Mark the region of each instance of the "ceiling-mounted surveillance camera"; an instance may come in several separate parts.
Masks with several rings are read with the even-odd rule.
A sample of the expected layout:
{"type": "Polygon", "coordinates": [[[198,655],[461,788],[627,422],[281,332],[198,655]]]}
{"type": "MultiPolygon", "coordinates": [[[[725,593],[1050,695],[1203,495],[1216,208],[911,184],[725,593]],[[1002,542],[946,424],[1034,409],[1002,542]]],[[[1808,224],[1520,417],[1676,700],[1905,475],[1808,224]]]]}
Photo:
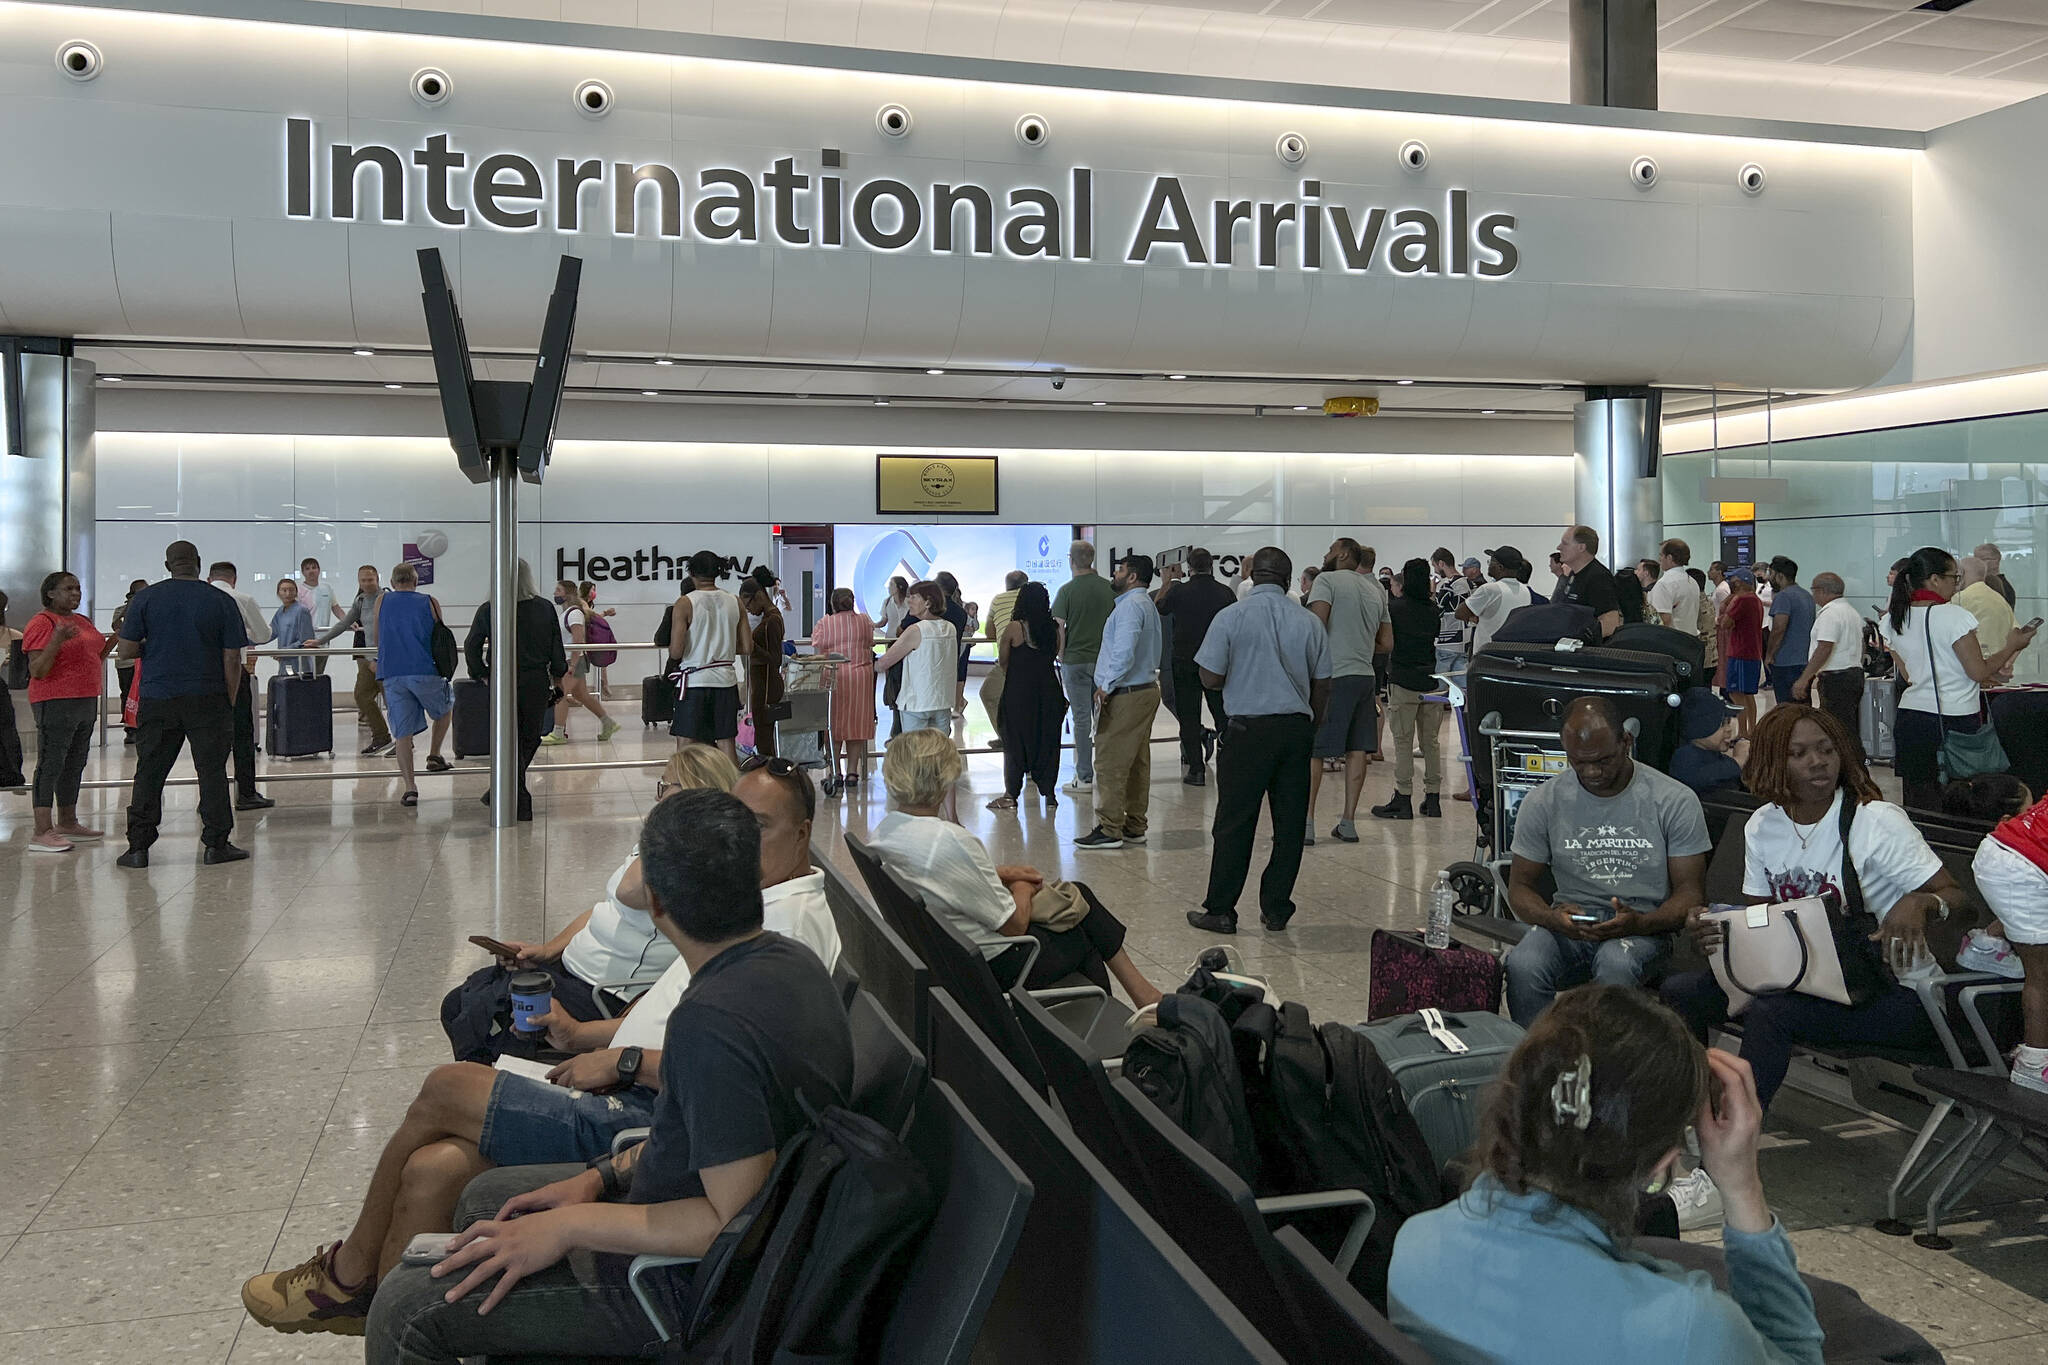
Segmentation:
{"type": "Polygon", "coordinates": [[[1050,139],[1050,127],[1048,122],[1043,116],[1036,114],[1024,114],[1015,124],[1015,134],[1019,142],[1027,147],[1035,148],[1044,146],[1050,139]]]}
{"type": "Polygon", "coordinates": [[[445,71],[434,68],[423,68],[412,76],[411,93],[418,102],[427,106],[437,106],[445,102],[452,92],[452,81],[445,71]]]}
{"type": "Polygon", "coordinates": [[[1427,167],[1430,157],[1430,151],[1426,144],[1419,140],[1411,139],[1402,145],[1397,155],[1397,159],[1403,168],[1412,171],[1418,171],[1427,167]]]}
{"type": "Polygon", "coordinates": [[[1659,175],[1659,168],[1657,163],[1652,157],[1644,156],[1635,159],[1630,166],[1630,177],[1633,183],[1640,188],[1648,188],[1656,185],[1659,175]]]}
{"type": "Polygon", "coordinates": [[[901,138],[907,135],[911,129],[913,121],[910,111],[900,104],[891,103],[883,106],[876,114],[877,129],[884,135],[893,138],[901,138]]]}
{"type": "Polygon", "coordinates": [[[603,81],[594,79],[582,82],[575,88],[574,101],[578,111],[586,116],[595,117],[607,114],[612,105],[614,96],[611,87],[603,81]]]}
{"type": "Polygon", "coordinates": [[[1276,155],[1287,165],[1300,165],[1306,158],[1309,148],[1307,139],[1298,132],[1287,132],[1280,135],[1276,142],[1275,149],[1276,155]]]}
{"type": "Polygon", "coordinates": [[[1063,390],[1066,382],[1065,377],[1063,372],[1055,371],[1051,377],[1051,386],[1056,391],[1063,390]]]}
{"type": "Polygon", "coordinates": [[[1745,193],[1753,195],[1761,193],[1765,186],[1767,177],[1764,169],[1758,163],[1747,163],[1738,171],[1738,184],[1745,193]]]}
{"type": "Polygon", "coordinates": [[[79,81],[91,80],[99,74],[103,63],[101,51],[93,43],[83,40],[74,40],[62,44],[56,54],[56,62],[59,70],[69,78],[79,81]]]}

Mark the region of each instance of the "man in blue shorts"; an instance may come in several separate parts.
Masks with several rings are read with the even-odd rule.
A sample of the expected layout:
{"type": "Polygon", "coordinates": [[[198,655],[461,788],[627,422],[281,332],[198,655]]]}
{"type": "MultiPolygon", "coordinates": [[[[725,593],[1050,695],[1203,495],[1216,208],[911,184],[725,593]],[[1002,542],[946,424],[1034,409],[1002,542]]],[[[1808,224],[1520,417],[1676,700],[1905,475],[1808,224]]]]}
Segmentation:
{"type": "Polygon", "coordinates": [[[452,705],[450,680],[439,673],[432,654],[433,631],[441,616],[437,600],[418,591],[417,571],[411,563],[401,563],[391,571],[392,590],[383,597],[379,610],[379,633],[376,672],[382,685],[404,789],[401,803],[410,808],[418,804],[412,738],[432,725],[426,769],[433,772],[447,771],[452,765],[439,753],[447,732],[452,705]]]}

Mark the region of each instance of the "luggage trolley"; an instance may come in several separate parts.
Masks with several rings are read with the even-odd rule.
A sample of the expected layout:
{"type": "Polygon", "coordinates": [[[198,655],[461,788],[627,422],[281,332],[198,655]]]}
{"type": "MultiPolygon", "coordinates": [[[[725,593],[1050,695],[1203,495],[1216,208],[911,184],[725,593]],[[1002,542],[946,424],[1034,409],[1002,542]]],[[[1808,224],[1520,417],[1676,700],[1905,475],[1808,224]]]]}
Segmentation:
{"type": "MultiPolygon", "coordinates": [[[[836,749],[832,720],[832,701],[839,665],[846,661],[842,655],[792,655],[783,660],[785,703],[790,713],[776,722],[777,753],[806,768],[832,768],[836,749]]],[[[833,794],[834,782],[828,777],[826,785],[828,795],[833,794]]]]}

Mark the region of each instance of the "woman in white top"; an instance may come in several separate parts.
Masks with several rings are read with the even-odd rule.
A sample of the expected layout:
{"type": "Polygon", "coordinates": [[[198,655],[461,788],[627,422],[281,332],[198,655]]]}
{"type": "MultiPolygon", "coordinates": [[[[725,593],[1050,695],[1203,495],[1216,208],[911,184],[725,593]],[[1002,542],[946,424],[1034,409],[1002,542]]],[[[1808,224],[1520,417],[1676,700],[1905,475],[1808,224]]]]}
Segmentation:
{"type": "Polygon", "coordinates": [[[950,734],[958,663],[956,628],[944,618],[945,591],[929,579],[912,585],[907,592],[908,615],[895,641],[877,663],[878,670],[888,670],[900,662],[904,666],[896,703],[904,732],[927,728],[950,734]]]}
{"type": "MultiPolygon", "coordinates": [[[[1797,993],[1755,997],[1742,1014],[1741,1056],[1751,1064],[1759,1098],[1766,1109],[1785,1076],[1793,1046],[1802,1043],[1931,1047],[1937,1039],[1915,992],[1896,983],[1887,963],[1916,960],[1928,952],[1928,930],[1962,908],[1965,895],[1901,807],[1886,802],[1864,766],[1859,744],[1831,713],[1794,703],[1777,705],[1758,722],[1744,776],[1749,789],[1767,802],[1746,821],[1743,896],[1751,904],[1773,903],[1820,895],[1837,896],[1853,924],[1872,936],[1870,965],[1889,983],[1868,1003],[1852,1007],[1797,993]],[[1851,871],[1861,897],[1850,897],[1851,871]]],[[[1664,1001],[1692,1024],[1701,1040],[1726,1017],[1728,1001],[1711,971],[1675,975],[1662,986],[1664,1001]]],[[[1719,929],[1694,915],[1694,939],[1708,956],[1719,946],[1719,929]]],[[[1845,978],[1855,967],[1845,960],[1845,978]]]]}
{"type": "MultiPolygon", "coordinates": [[[[553,979],[555,1012],[578,1022],[601,1018],[594,991],[602,985],[615,987],[609,993],[622,1002],[638,997],[677,961],[677,949],[652,923],[637,849],[608,879],[606,896],[544,943],[504,940],[494,946],[507,950],[493,967],[478,972],[444,999],[441,1017],[456,1059],[491,1063],[513,1040],[501,1017],[509,1010],[507,990],[511,974],[535,969],[547,970],[553,979]]],[[[656,802],[683,789],[732,790],[740,775],[730,759],[711,746],[693,746],[674,754],[656,783],[656,802]]]]}
{"type": "Polygon", "coordinates": [[[1973,733],[1989,722],[1983,713],[1982,686],[1991,682],[2034,637],[2032,625],[2010,630],[2002,649],[1986,657],[1976,636],[1977,619],[1965,608],[1949,601],[1962,586],[1957,560],[1939,547],[1922,547],[1894,574],[1889,605],[1878,626],[1907,686],[1899,702],[1895,726],[1895,770],[1903,781],[1905,806],[1928,810],[1940,810],[1939,752],[1944,732],[1973,733]]]}
{"type": "MultiPolygon", "coordinates": [[[[609,716],[602,703],[590,690],[586,680],[590,670],[587,653],[579,649],[568,649],[570,670],[560,683],[564,695],[556,707],[555,729],[541,739],[543,744],[558,745],[567,742],[566,721],[572,705],[581,705],[601,720],[599,742],[607,742],[621,726],[609,716]]],[[[564,647],[586,644],[590,608],[574,581],[558,580],[554,598],[559,611],[564,647]]]]}
{"type": "MultiPolygon", "coordinates": [[[[1050,986],[1078,971],[1107,989],[1112,975],[1138,1009],[1157,1003],[1162,993],[1145,978],[1122,947],[1127,929],[1085,888],[1076,884],[1091,908],[1076,927],[1058,932],[1032,922],[1033,900],[1047,879],[1028,865],[995,865],[981,842],[962,827],[940,817],[940,809],[963,771],[963,761],[948,737],[935,729],[909,729],[886,747],[882,775],[893,809],[875,829],[869,843],[882,864],[901,884],[980,947],[999,948],[1028,933],[1044,945],[1023,984],[1035,989],[1050,986]]],[[[1004,988],[1015,983],[1016,954],[992,958],[992,967],[1004,988]]]]}

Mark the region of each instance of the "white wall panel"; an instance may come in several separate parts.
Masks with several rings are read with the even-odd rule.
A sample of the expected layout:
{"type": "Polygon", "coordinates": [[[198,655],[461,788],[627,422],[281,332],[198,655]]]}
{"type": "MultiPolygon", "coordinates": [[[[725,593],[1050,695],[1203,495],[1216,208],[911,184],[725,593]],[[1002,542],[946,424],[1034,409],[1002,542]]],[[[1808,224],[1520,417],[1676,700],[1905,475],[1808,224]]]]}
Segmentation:
{"type": "MultiPolygon", "coordinates": [[[[91,83],[68,82],[43,55],[0,71],[0,314],[24,331],[417,344],[422,332],[414,251],[433,244],[457,267],[475,345],[530,346],[557,250],[584,254],[586,291],[577,340],[588,349],[943,363],[1089,365],[1243,373],[1363,373],[1828,387],[1866,383],[1890,363],[1897,322],[1871,329],[1868,300],[1894,320],[1911,304],[1911,152],[1765,139],[1126,93],[120,11],[15,4],[0,10],[0,49],[39,54],[82,34],[107,51],[107,73],[91,83]],[[425,173],[409,167],[405,222],[356,221],[340,248],[323,187],[309,219],[286,216],[284,121],[311,116],[322,186],[329,143],[378,141],[405,156],[440,132],[469,159],[455,200],[468,207],[467,174],[484,155],[517,151],[552,179],[556,157],[673,164],[694,203],[697,170],[727,164],[757,174],[782,154],[817,179],[827,147],[844,152],[848,203],[860,182],[888,175],[920,188],[969,173],[1001,198],[1025,184],[1065,191],[1073,166],[1096,171],[1094,262],[1087,267],[934,253],[927,235],[902,253],[661,239],[649,228],[630,246],[611,238],[607,186],[586,191],[580,232],[434,226],[423,207],[425,173]],[[1304,178],[1353,208],[1440,207],[1450,188],[1470,190],[1473,214],[1512,212],[1521,262],[1501,299],[1493,282],[1452,276],[1386,281],[1384,253],[1370,273],[1304,272],[1290,232],[1277,270],[1126,263],[1123,258],[1154,176],[1179,175],[1207,238],[1211,199],[1295,198],[1304,178]],[[447,69],[454,93],[432,111],[411,99],[409,77],[424,65],[447,69]],[[570,93],[586,77],[608,81],[615,103],[602,119],[578,112],[570,93]],[[915,129],[899,141],[875,130],[876,108],[895,99],[913,110],[915,129]],[[189,222],[190,230],[111,233],[109,214],[189,222]],[[1635,155],[1656,156],[1664,172],[1654,190],[1635,191],[1625,177],[1635,155]],[[1297,170],[1272,154],[1281,131],[1305,132],[1312,151],[1297,170]],[[1771,175],[1763,196],[1734,193],[1736,168],[1753,158],[1771,175]],[[1027,110],[1051,121],[1044,147],[1020,146],[1012,129],[1027,110]],[[1433,148],[1426,172],[1401,171],[1393,152],[1409,136],[1433,148]]],[[[1100,7],[1054,2],[989,9],[901,0],[854,6],[801,0],[784,10],[783,34],[801,42],[922,40],[927,51],[1060,61],[1077,30],[1114,47],[1119,27],[1100,7]]],[[[1153,68],[1238,70],[1280,21],[1143,10],[1122,42],[1153,68]]],[[[1406,41],[1399,57],[1425,85],[1439,49],[1406,41]]],[[[1377,48],[1330,26],[1324,47],[1352,60],[1377,48]]]]}

